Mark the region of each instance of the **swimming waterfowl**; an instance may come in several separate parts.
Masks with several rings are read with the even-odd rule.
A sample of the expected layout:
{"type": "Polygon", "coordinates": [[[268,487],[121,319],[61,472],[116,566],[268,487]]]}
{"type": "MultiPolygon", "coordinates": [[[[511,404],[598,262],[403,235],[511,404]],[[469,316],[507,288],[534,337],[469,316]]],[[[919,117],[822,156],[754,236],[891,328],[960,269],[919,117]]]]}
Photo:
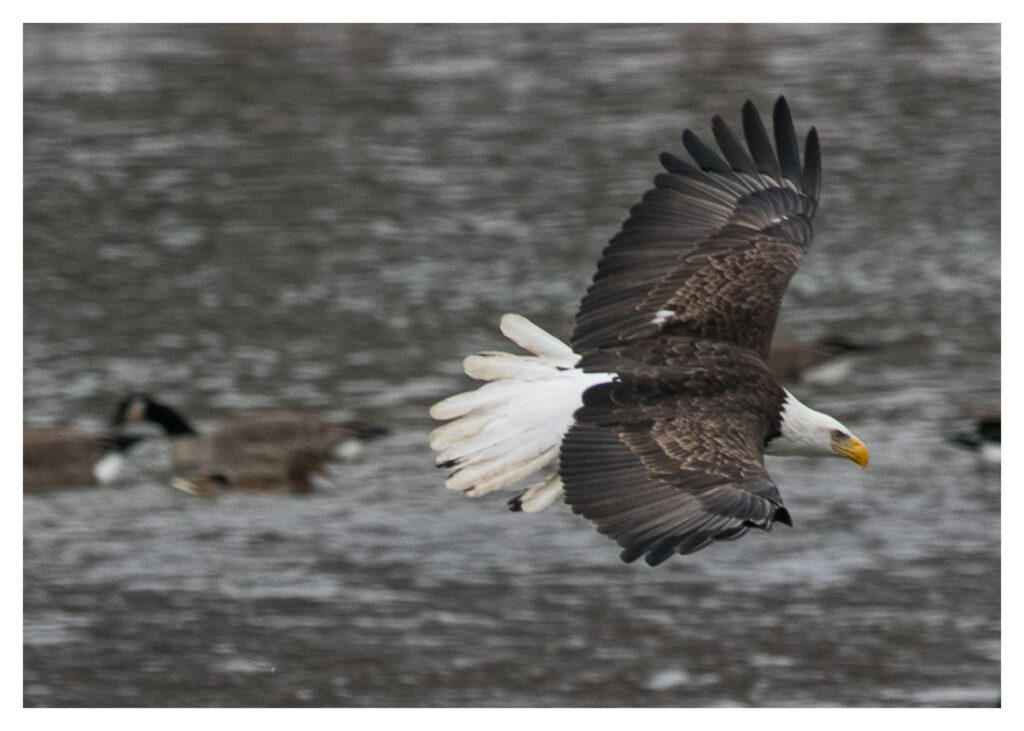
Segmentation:
{"type": "Polygon", "coordinates": [[[950,438],[950,442],[960,447],[977,452],[983,464],[992,466],[1001,464],[1001,411],[994,411],[978,415],[975,419],[971,429],[960,433],[950,438]]]}
{"type": "Polygon", "coordinates": [[[120,435],[80,431],[62,428],[24,429],[23,436],[23,489],[30,492],[56,488],[77,488],[106,484],[115,480],[121,469],[124,453],[143,438],[135,435],[120,435]]]}
{"type": "Polygon", "coordinates": [[[257,464],[244,467],[230,467],[223,470],[189,476],[175,475],[170,482],[175,488],[199,497],[212,498],[231,492],[244,492],[270,494],[304,493],[311,492],[313,488],[310,478],[312,473],[324,471],[324,463],[320,456],[307,452],[298,452],[289,458],[283,471],[266,464],[257,464]]]}
{"type": "Polygon", "coordinates": [[[117,428],[132,423],[149,422],[161,427],[169,438],[172,463],[176,475],[221,474],[242,467],[263,469],[284,474],[292,457],[299,453],[312,455],[321,461],[336,457],[336,449],[386,434],[386,429],[353,422],[333,422],[314,414],[288,411],[264,412],[242,416],[223,422],[216,433],[200,435],[178,411],[143,394],[132,394],[119,404],[113,423],[117,428]]]}
{"type": "Polygon", "coordinates": [[[876,350],[878,346],[853,342],[847,338],[838,335],[825,337],[813,342],[803,341],[781,335],[774,339],[766,362],[774,375],[780,382],[794,383],[804,379],[824,383],[838,383],[853,372],[853,355],[876,350]]]}

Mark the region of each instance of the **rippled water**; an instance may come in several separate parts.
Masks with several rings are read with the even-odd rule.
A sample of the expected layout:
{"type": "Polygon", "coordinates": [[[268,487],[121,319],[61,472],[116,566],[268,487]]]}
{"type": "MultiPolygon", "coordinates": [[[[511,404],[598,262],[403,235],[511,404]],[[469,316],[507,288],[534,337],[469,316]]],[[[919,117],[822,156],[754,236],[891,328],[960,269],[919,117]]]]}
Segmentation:
{"type": "Polygon", "coordinates": [[[26,425],[101,426],[125,391],[144,387],[209,427],[234,408],[297,407],[385,423],[392,431],[355,462],[335,465],[310,496],[193,498],[166,487],[167,455],[159,440],[142,445],[118,487],[24,496],[24,703],[28,706],[593,706],[994,705],[1000,697],[1000,477],[943,441],[967,417],[1000,401],[1000,40],[997,26],[872,27],[304,26],[25,27],[24,417],[26,425]],[[765,111],[779,92],[788,95],[800,133],[814,123],[823,137],[825,177],[814,248],[789,290],[779,330],[809,338],[835,332],[882,345],[839,384],[794,387],[803,400],[847,422],[872,448],[872,468],[795,459],[770,462],[795,524],[671,560],[656,569],[619,563],[617,547],[563,507],[535,516],[511,515],[499,495],[473,501],[445,491],[426,443],[428,404],[467,385],[459,359],[474,349],[498,347],[497,320],[506,311],[521,312],[563,337],[602,247],[687,125],[704,132],[713,113],[735,122],[748,95],[765,111]]]}

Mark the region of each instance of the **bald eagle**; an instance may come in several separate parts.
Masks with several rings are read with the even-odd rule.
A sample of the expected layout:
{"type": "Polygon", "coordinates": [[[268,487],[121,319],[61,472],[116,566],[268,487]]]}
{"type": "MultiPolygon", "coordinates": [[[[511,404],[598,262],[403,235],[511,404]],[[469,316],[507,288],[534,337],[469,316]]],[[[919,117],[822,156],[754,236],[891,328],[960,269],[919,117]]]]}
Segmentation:
{"type": "Polygon", "coordinates": [[[622,547],[621,558],[628,563],[642,556],[653,567],[673,555],[694,552],[717,540],[737,539],[752,527],[769,530],[775,522],[793,525],[778,489],[765,468],[764,455],[840,456],[866,467],[867,447],[836,419],[807,407],[781,386],[766,363],[783,294],[810,244],[821,175],[820,145],[814,127],[806,137],[803,165],[788,103],[780,96],[773,113],[774,149],[756,106],[748,100],[741,110],[746,147],[718,115],[710,124],[720,155],[687,129],[681,139],[693,163],[662,152],[660,173],[605,249],[592,282],[582,300],[568,345],[514,313],[501,318],[501,332],[531,355],[484,352],[466,358],[465,373],[486,383],[478,389],[446,398],[429,409],[433,419],[449,421],[429,434],[438,467],[450,470],[446,486],[476,497],[536,474],[540,477],[509,503],[513,510],[536,512],[563,496],[568,505],[622,547]]]}

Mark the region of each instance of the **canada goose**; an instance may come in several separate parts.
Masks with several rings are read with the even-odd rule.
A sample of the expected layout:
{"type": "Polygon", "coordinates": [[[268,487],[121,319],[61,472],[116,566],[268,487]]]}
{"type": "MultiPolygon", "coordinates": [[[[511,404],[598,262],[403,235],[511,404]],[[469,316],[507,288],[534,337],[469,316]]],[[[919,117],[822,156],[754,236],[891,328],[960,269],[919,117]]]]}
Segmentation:
{"type": "Polygon", "coordinates": [[[143,438],[138,436],[105,434],[58,428],[24,429],[23,436],[23,489],[30,492],[54,488],[87,487],[112,482],[120,472],[124,452],[143,438]]]}
{"type": "Polygon", "coordinates": [[[192,476],[176,475],[170,480],[173,487],[198,497],[213,498],[228,492],[245,492],[271,494],[306,493],[312,490],[310,479],[311,472],[323,472],[323,460],[315,454],[308,452],[297,452],[289,458],[283,471],[264,464],[232,468],[192,476]]]}
{"type": "Polygon", "coordinates": [[[846,377],[852,369],[852,360],[845,356],[875,350],[879,346],[856,343],[842,336],[829,336],[813,342],[800,341],[783,336],[774,339],[766,362],[776,378],[783,382],[796,382],[804,379],[826,383],[836,383],[846,377]]]}
{"type": "Polygon", "coordinates": [[[971,430],[959,433],[948,440],[953,444],[974,451],[978,454],[984,464],[993,466],[1001,464],[1001,411],[995,411],[979,415],[975,420],[971,430]]]}
{"type": "Polygon", "coordinates": [[[385,429],[356,423],[332,422],[313,414],[285,411],[257,413],[225,421],[217,432],[212,434],[199,434],[179,412],[142,394],[134,394],[123,400],[119,406],[113,422],[115,426],[148,421],[161,427],[169,438],[172,464],[176,475],[217,474],[238,466],[257,466],[281,473],[285,471],[292,456],[298,453],[310,454],[321,460],[330,459],[337,446],[376,437],[386,433],[385,429]]]}

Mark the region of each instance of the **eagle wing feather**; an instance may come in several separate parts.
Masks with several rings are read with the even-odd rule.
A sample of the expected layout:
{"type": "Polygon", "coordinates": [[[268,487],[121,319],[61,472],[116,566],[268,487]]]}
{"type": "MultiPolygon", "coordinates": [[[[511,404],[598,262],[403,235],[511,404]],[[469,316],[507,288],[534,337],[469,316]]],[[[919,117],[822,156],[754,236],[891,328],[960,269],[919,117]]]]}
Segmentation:
{"type": "Polygon", "coordinates": [[[656,175],[654,188],[646,192],[604,251],[593,281],[581,303],[571,341],[572,349],[582,356],[599,349],[638,339],[656,339],[666,334],[687,334],[739,343],[766,357],[783,295],[810,242],[820,175],[820,152],[817,135],[813,128],[807,138],[803,168],[788,105],[781,96],[773,112],[777,154],[754,105],[748,101],[743,108],[743,126],[749,153],[719,117],[711,125],[722,157],[687,129],[682,139],[697,167],[664,152],[660,158],[667,172],[656,175]]]}

